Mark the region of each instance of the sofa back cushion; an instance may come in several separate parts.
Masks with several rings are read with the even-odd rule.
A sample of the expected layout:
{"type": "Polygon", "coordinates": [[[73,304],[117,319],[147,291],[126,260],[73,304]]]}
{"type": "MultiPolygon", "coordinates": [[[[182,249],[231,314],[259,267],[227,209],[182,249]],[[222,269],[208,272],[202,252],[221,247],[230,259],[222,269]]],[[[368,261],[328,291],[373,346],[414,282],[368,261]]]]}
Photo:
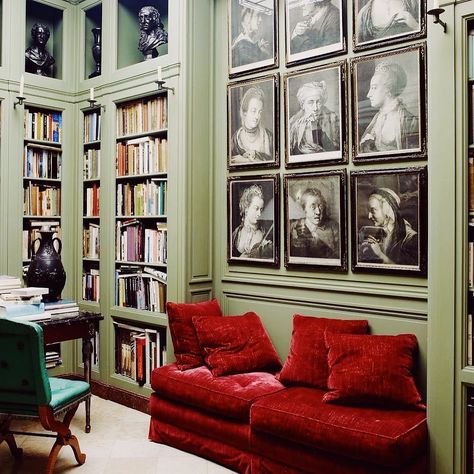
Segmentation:
{"type": "Polygon", "coordinates": [[[392,407],[425,408],[415,383],[413,375],[418,345],[416,337],[412,334],[404,334],[395,336],[385,335],[359,335],[337,334],[326,332],[326,344],[328,348],[328,360],[330,371],[328,382],[329,391],[323,396],[323,401],[359,405],[382,405],[392,407]]]}
{"type": "Polygon", "coordinates": [[[169,301],[166,306],[167,310],[170,331],[177,365],[180,370],[185,370],[203,365],[204,363],[192,319],[193,316],[208,317],[206,316],[219,317],[223,315],[217,299],[198,303],[177,304],[169,301]]]}
{"type": "Polygon", "coordinates": [[[214,376],[257,371],[278,371],[281,367],[281,362],[271,341],[258,315],[252,311],[240,316],[210,317],[202,318],[198,316],[192,318],[205,361],[214,376]]]}
{"type": "Polygon", "coordinates": [[[327,387],[328,368],[327,359],[327,349],[325,343],[324,334],[326,330],[336,333],[366,334],[368,330],[368,322],[364,320],[344,320],[312,317],[295,314],[293,318],[293,332],[288,357],[278,377],[281,383],[288,386],[299,385],[311,386],[323,389],[327,387]]]}

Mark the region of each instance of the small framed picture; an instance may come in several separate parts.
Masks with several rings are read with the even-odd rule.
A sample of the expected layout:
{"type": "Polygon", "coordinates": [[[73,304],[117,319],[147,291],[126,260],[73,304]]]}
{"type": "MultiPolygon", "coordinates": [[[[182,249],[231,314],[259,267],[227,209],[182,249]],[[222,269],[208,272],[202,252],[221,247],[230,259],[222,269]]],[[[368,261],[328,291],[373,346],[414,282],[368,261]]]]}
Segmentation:
{"type": "Polygon", "coordinates": [[[284,79],[285,103],[285,127],[286,149],[285,157],[287,167],[313,166],[319,164],[341,163],[347,161],[346,110],[346,62],[338,63],[288,75],[284,79]]]}
{"type": "Polygon", "coordinates": [[[346,28],[346,0],[285,0],[286,38],[286,65],[292,65],[324,58],[346,52],[345,32],[346,28]]]}
{"type": "Polygon", "coordinates": [[[406,159],[418,160],[426,158],[426,110],[425,97],[426,77],[424,44],[377,55],[357,58],[351,61],[353,110],[353,137],[352,142],[354,162],[406,159]]]}
{"type": "Polygon", "coordinates": [[[426,35],[425,14],[425,0],[353,0],[353,44],[356,51],[404,41],[416,39],[426,35]]]}
{"type": "Polygon", "coordinates": [[[228,262],[241,264],[245,263],[256,264],[265,264],[273,266],[279,266],[279,175],[274,175],[260,176],[228,177],[228,262]]]}
{"type": "Polygon", "coordinates": [[[278,119],[279,115],[279,78],[278,73],[258,79],[243,81],[229,84],[227,89],[228,109],[228,166],[230,170],[234,169],[279,167],[279,155],[278,151],[279,135],[278,119]]]}
{"type": "Polygon", "coordinates": [[[285,222],[285,266],[310,266],[319,269],[325,269],[347,271],[346,209],[346,174],[344,170],[336,170],[323,172],[287,175],[284,178],[285,222]]]}
{"type": "Polygon", "coordinates": [[[352,255],[352,271],[367,271],[381,273],[397,273],[426,275],[427,243],[427,179],[426,167],[413,167],[415,168],[393,169],[378,171],[351,172],[352,255]]]}
{"type": "Polygon", "coordinates": [[[277,0],[228,0],[228,50],[229,72],[231,77],[252,71],[269,69],[278,66],[278,37],[277,33],[278,13],[277,0]]]}

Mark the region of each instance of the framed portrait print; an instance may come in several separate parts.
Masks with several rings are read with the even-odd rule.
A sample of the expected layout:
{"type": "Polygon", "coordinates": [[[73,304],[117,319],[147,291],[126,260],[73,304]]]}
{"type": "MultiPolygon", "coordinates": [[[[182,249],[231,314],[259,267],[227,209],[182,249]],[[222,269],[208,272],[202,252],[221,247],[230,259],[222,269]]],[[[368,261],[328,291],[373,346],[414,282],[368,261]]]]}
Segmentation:
{"type": "Polygon", "coordinates": [[[353,113],[353,125],[352,148],[354,162],[406,159],[418,160],[426,158],[426,122],[425,89],[426,85],[425,48],[423,44],[376,55],[356,58],[351,61],[353,113]]]}
{"type": "Polygon", "coordinates": [[[304,266],[343,271],[347,271],[346,208],[346,175],[345,170],[335,170],[322,172],[286,175],[284,179],[285,225],[285,266],[304,266]]]}
{"type": "Polygon", "coordinates": [[[228,0],[228,51],[229,73],[231,77],[253,71],[276,67],[278,63],[278,36],[277,31],[278,17],[278,0],[228,0]]]}
{"type": "Polygon", "coordinates": [[[333,64],[297,73],[288,74],[284,79],[285,105],[285,133],[286,145],[285,158],[287,167],[313,166],[317,164],[342,163],[347,160],[346,114],[346,62],[333,64]]]}
{"type": "Polygon", "coordinates": [[[346,52],[345,32],[346,28],[346,0],[285,0],[286,62],[289,66],[346,52]]]}
{"type": "Polygon", "coordinates": [[[425,12],[425,0],[353,0],[353,46],[356,51],[404,41],[416,39],[426,35],[425,12]]]}
{"type": "Polygon", "coordinates": [[[228,111],[227,127],[228,141],[228,166],[229,170],[236,169],[265,168],[279,166],[279,155],[278,151],[279,139],[278,119],[279,115],[279,78],[278,73],[270,76],[244,81],[229,84],[227,89],[228,111]]]}
{"type": "Polygon", "coordinates": [[[255,264],[265,264],[278,267],[279,261],[279,179],[278,175],[228,177],[228,262],[242,264],[246,263],[255,264]]]}
{"type": "Polygon", "coordinates": [[[361,270],[382,273],[398,273],[426,275],[427,245],[427,187],[426,166],[400,169],[388,169],[380,171],[351,172],[352,255],[352,271],[361,270]]]}

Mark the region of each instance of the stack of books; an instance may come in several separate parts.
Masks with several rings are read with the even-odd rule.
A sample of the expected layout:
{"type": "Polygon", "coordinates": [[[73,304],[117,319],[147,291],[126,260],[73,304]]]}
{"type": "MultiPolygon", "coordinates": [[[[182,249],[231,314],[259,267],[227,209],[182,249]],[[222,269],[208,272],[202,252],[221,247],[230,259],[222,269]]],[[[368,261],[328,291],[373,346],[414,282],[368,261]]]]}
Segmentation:
{"type": "Polygon", "coordinates": [[[73,317],[79,315],[79,308],[77,304],[74,300],[67,299],[63,299],[56,302],[51,302],[45,303],[45,310],[51,314],[51,319],[59,319],[73,317]]]}
{"type": "Polygon", "coordinates": [[[42,300],[42,295],[46,294],[49,292],[48,288],[36,287],[31,287],[27,288],[13,288],[7,293],[0,294],[0,316],[22,320],[33,321],[45,320],[50,319],[51,316],[49,312],[45,311],[45,306],[42,300]]]}
{"type": "Polygon", "coordinates": [[[6,293],[10,293],[12,289],[16,289],[21,287],[21,283],[20,278],[12,276],[6,275],[0,275],[0,294],[6,293]]]}

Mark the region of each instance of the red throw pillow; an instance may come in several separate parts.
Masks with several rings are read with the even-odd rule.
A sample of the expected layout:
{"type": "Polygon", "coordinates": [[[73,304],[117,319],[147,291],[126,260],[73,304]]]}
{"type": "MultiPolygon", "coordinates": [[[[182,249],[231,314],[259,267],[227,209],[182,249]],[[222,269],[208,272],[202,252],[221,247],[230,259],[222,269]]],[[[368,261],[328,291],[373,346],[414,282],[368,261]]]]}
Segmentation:
{"type": "Polygon", "coordinates": [[[207,318],[193,317],[195,328],[206,363],[214,376],[238,373],[246,373],[259,370],[272,372],[281,369],[281,362],[269,337],[258,315],[252,311],[240,316],[227,316],[220,318],[207,318]]]}
{"type": "Polygon", "coordinates": [[[365,320],[345,320],[321,318],[295,314],[293,318],[293,330],[289,353],[282,370],[277,378],[285,385],[303,385],[312,386],[323,389],[327,388],[327,379],[329,371],[327,361],[327,349],[325,344],[324,335],[326,330],[337,333],[367,334],[369,323],[365,320]]]}
{"type": "Polygon", "coordinates": [[[199,344],[192,320],[192,316],[200,316],[204,317],[209,316],[223,316],[217,299],[212,300],[198,303],[180,304],[168,302],[166,306],[167,310],[170,331],[177,365],[180,370],[184,370],[197,367],[204,364],[199,344]]]}
{"type": "Polygon", "coordinates": [[[336,334],[326,332],[326,344],[329,351],[328,356],[328,361],[330,372],[328,379],[328,387],[330,391],[324,395],[323,400],[329,402],[370,405],[374,404],[392,406],[424,408],[413,377],[413,373],[418,346],[416,336],[409,334],[404,334],[395,336],[381,335],[358,335],[336,334]]]}

